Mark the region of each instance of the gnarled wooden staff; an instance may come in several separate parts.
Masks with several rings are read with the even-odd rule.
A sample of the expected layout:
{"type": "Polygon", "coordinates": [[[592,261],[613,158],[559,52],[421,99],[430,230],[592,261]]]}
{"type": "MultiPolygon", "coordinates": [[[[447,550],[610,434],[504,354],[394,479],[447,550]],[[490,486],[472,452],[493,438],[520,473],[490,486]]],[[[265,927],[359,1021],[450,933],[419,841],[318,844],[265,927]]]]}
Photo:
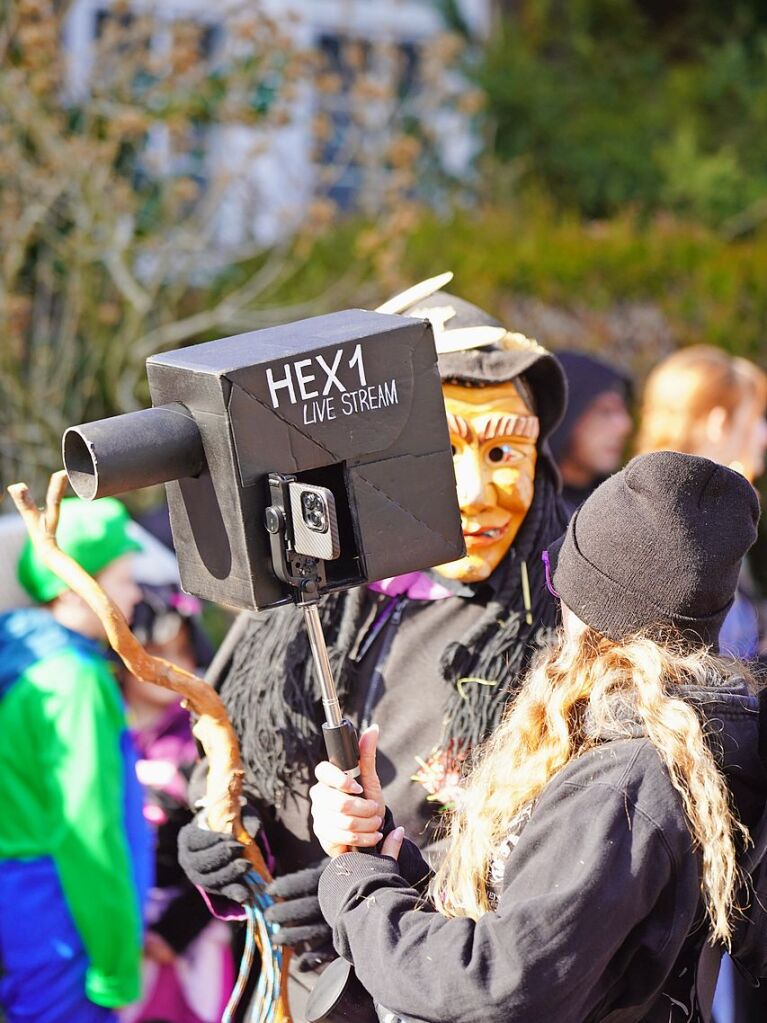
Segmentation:
{"type": "MultiPolygon", "coordinates": [[[[131,673],[137,677],[176,692],[197,718],[192,731],[205,751],[209,765],[205,800],[208,822],[212,830],[232,835],[243,844],[245,856],[265,885],[272,879],[258,846],[242,824],[240,807],[244,774],[237,737],[218,693],[202,679],[164,659],[150,655],[132,633],[123,614],[90,575],[57,545],[56,536],[61,503],[68,481],[66,472],[62,470],[51,475],[43,512],[35,506],[26,484],[17,482],[7,488],[23,519],[36,552],[45,565],[82,598],[99,618],[111,646],[131,673]]],[[[287,956],[283,954],[279,971],[279,990],[264,992],[263,996],[274,1008],[266,1006],[258,1016],[279,1023],[290,1023],[286,984],[287,956]]],[[[257,939],[262,962],[273,955],[273,949],[257,939]]]]}

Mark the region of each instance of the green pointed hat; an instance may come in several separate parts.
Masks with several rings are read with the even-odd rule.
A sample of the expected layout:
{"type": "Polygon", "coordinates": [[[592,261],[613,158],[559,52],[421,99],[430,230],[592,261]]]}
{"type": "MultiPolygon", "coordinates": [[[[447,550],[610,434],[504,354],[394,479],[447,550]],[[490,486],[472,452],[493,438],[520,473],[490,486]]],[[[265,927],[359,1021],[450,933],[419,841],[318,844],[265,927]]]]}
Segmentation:
{"type": "MultiPolygon", "coordinates": [[[[92,503],[75,498],[62,500],[56,537],[59,547],[91,575],[95,576],[112,562],[123,555],[141,550],[141,545],[130,533],[132,522],[123,504],[115,498],[103,498],[92,503]]],[[[33,600],[39,603],[47,603],[66,589],[66,584],[44,565],[28,538],[20,556],[17,572],[20,584],[33,600]]]]}

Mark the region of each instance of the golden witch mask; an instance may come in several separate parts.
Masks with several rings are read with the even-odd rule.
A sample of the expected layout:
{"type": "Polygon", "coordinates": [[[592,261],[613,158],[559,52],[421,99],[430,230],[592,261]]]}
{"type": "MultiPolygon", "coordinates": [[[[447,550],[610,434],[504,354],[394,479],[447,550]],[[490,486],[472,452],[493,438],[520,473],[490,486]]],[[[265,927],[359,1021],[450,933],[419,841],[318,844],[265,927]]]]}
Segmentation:
{"type": "MultiPolygon", "coordinates": [[[[459,560],[437,567],[436,571],[445,577],[472,583],[488,578],[508,552],[532,503],[540,421],[513,383],[509,382],[478,387],[451,383],[442,384],[453,451],[457,489],[467,554],[459,560]]],[[[453,277],[449,272],[421,282],[391,298],[377,309],[381,312],[398,313],[429,319],[432,324],[437,352],[443,354],[494,346],[521,348],[545,352],[537,343],[519,334],[509,332],[496,323],[451,327],[456,318],[455,298],[444,292],[445,304],[433,302],[433,298],[453,277]]]]}
{"type": "Polygon", "coordinates": [[[453,450],[457,489],[467,553],[462,559],[439,567],[435,570],[445,577],[472,583],[488,578],[508,552],[532,503],[539,431],[539,421],[513,383],[481,387],[465,387],[458,384],[444,384],[445,405],[453,450]]]}

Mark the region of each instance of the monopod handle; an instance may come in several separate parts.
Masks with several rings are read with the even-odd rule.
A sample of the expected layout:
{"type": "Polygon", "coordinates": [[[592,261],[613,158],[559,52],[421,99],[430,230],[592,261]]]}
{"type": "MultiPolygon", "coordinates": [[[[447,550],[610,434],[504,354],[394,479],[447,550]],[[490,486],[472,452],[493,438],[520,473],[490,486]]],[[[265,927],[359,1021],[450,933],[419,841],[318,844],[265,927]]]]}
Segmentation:
{"type": "Polygon", "coordinates": [[[339,724],[323,723],[322,729],[327,753],[329,761],[349,775],[356,778],[360,775],[359,760],[359,744],[356,730],[349,720],[343,717],[339,724]]]}
{"type": "MultiPolygon", "coordinates": [[[[348,719],[342,717],[316,605],[303,605],[312,651],[322,690],[324,707],[327,719],[322,728],[329,761],[352,777],[360,777],[359,747],[356,729],[348,719]]],[[[372,999],[359,982],[350,963],[340,957],[331,963],[318,979],[305,1007],[304,1016],[308,1023],[378,1023],[379,1018],[372,999]]],[[[362,848],[362,852],[373,852],[362,848]]]]}

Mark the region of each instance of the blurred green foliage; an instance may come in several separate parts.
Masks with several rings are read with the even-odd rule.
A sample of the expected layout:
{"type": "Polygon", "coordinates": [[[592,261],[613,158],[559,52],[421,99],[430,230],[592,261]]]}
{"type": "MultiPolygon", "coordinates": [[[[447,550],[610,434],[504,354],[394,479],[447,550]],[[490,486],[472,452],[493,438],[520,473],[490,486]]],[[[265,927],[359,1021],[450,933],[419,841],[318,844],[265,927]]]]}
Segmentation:
{"type": "Polygon", "coordinates": [[[767,232],[740,242],[729,241],[710,230],[663,215],[646,224],[630,213],[623,213],[607,221],[584,222],[574,217],[557,215],[550,205],[542,202],[520,208],[488,209],[481,215],[460,215],[449,225],[426,219],[411,239],[409,250],[414,277],[445,267],[454,270],[459,290],[480,304],[494,309],[505,292],[529,294],[552,304],[578,303],[604,310],[617,301],[652,300],[670,317],[681,343],[703,340],[752,357],[762,351],[767,325],[767,291],[764,287],[764,269],[767,258],[767,232]],[[440,253],[438,269],[434,263],[434,252],[440,253]],[[470,244],[479,236],[483,244],[470,244]]]}
{"type": "MultiPolygon", "coordinates": [[[[504,306],[513,298],[533,298],[555,309],[581,308],[605,314],[627,303],[649,303],[666,317],[675,344],[710,343],[764,363],[767,328],[767,291],[764,274],[767,263],[767,226],[757,227],[745,237],[731,238],[712,227],[664,211],[647,216],[630,207],[605,219],[588,219],[572,211],[564,211],[549,197],[530,190],[503,203],[496,200],[453,211],[450,216],[424,211],[416,216],[403,241],[396,282],[383,284],[377,270],[374,245],[378,225],[353,219],[343,220],[317,238],[292,276],[270,288],[269,301],[288,320],[302,314],[301,306],[307,295],[316,296],[313,312],[329,311],[347,306],[373,307],[399,289],[449,269],[456,275],[450,289],[504,319],[504,306]]],[[[237,285],[240,273],[247,279],[259,266],[247,261],[232,270],[226,286],[237,285]]],[[[208,298],[217,301],[217,282],[212,282],[208,298]]],[[[194,340],[205,340],[216,335],[207,330],[194,340]]],[[[638,365],[648,369],[649,363],[639,352],[638,365]]]]}
{"type": "Polygon", "coordinates": [[[767,216],[759,200],[767,194],[767,23],[761,2],[664,3],[628,0],[516,0],[498,26],[475,73],[486,94],[492,127],[491,148],[497,158],[516,167],[518,184],[533,182],[565,208],[573,208],[590,217],[604,217],[631,205],[645,212],[665,208],[738,233],[767,216]]]}

